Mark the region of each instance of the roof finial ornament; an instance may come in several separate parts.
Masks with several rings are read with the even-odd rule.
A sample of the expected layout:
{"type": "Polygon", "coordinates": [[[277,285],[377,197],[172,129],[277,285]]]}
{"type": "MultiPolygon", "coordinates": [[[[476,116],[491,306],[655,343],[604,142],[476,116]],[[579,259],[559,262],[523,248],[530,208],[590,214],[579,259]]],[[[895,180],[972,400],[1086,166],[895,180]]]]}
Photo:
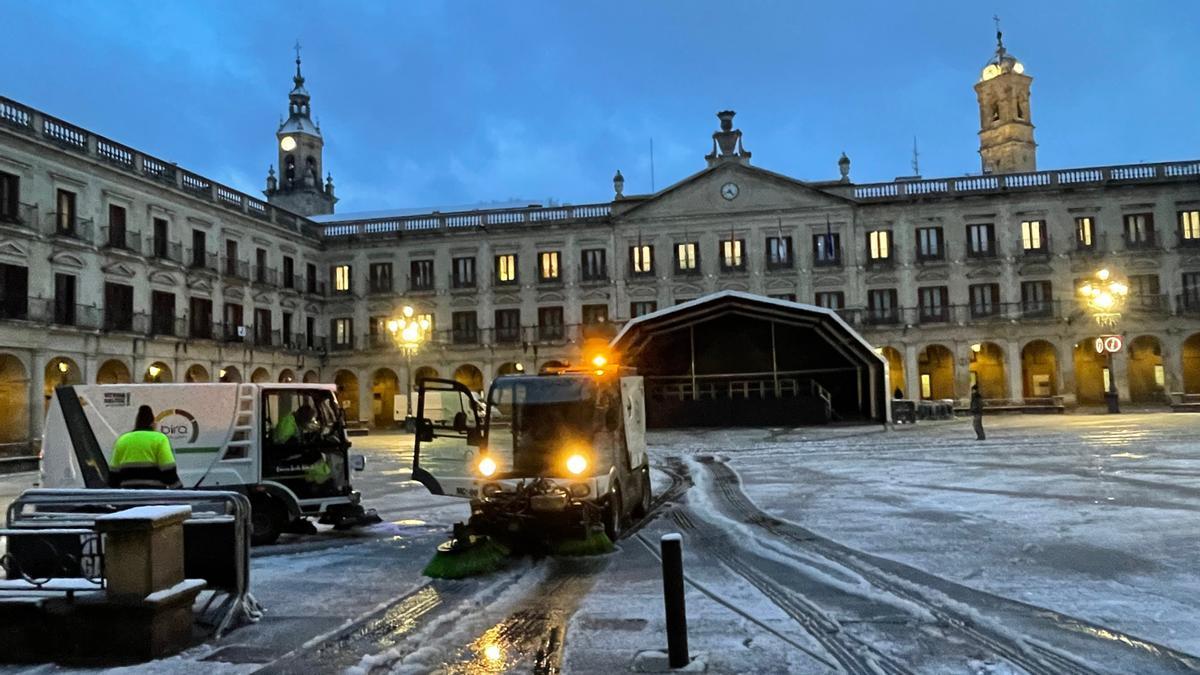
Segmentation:
{"type": "Polygon", "coordinates": [[[1002,32],[1000,28],[1000,19],[997,14],[992,17],[996,27],[997,51],[998,56],[1004,56],[1005,50],[1002,40],[1002,32]]]}

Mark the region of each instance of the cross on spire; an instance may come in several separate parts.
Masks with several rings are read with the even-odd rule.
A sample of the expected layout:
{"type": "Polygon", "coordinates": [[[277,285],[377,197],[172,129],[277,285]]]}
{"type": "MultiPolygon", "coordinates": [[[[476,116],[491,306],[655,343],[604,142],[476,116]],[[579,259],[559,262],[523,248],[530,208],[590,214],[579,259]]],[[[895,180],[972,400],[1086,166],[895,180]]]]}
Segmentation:
{"type": "Polygon", "coordinates": [[[293,47],[296,53],[296,79],[299,83],[303,81],[300,68],[301,64],[301,58],[300,54],[301,50],[301,45],[298,39],[293,47]]]}
{"type": "Polygon", "coordinates": [[[997,15],[993,15],[993,20],[995,24],[996,28],[997,51],[1003,53],[1004,49],[1002,41],[1002,32],[1000,26],[1000,17],[997,15]]]}

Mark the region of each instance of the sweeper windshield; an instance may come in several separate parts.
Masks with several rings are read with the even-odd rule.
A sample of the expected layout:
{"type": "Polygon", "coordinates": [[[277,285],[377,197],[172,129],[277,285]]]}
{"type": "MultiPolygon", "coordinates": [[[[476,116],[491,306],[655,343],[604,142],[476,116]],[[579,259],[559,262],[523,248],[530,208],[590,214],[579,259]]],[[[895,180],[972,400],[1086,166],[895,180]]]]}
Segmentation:
{"type": "Polygon", "coordinates": [[[497,477],[533,477],[554,475],[561,466],[561,458],[576,448],[586,448],[590,443],[593,435],[598,392],[594,380],[585,376],[527,376],[498,379],[490,391],[488,403],[489,411],[486,439],[487,453],[497,465],[497,477]]]}

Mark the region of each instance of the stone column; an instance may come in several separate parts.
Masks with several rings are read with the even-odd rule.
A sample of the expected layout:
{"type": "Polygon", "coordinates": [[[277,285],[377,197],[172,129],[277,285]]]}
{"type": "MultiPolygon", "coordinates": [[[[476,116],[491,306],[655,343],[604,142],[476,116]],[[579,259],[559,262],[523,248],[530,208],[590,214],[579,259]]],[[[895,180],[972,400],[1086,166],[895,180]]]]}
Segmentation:
{"type": "Polygon", "coordinates": [[[1115,377],[1115,381],[1117,385],[1119,399],[1122,403],[1131,401],[1131,393],[1129,375],[1129,355],[1128,344],[1122,351],[1114,355],[1113,360],[1113,370],[1115,371],[1111,376],[1115,377]]]}
{"type": "Polygon", "coordinates": [[[374,427],[374,401],[372,387],[372,374],[370,369],[363,369],[358,372],[358,417],[360,422],[364,422],[369,427],[374,427]]]}
{"type": "Polygon", "coordinates": [[[904,346],[904,368],[905,380],[904,384],[905,394],[908,399],[915,400],[920,400],[921,396],[919,372],[918,353],[918,349],[917,345],[909,343],[904,346]]]}
{"type": "Polygon", "coordinates": [[[30,440],[33,445],[39,447],[46,413],[45,399],[44,395],[46,358],[42,352],[32,350],[29,361],[29,422],[30,440]]]}
{"type": "Polygon", "coordinates": [[[1009,340],[1006,345],[1006,374],[1008,385],[1008,398],[1019,401],[1023,399],[1024,393],[1023,384],[1024,380],[1023,365],[1021,355],[1021,346],[1018,338],[1009,340]]]}
{"type": "Polygon", "coordinates": [[[1067,337],[1059,340],[1058,351],[1056,355],[1056,366],[1057,392],[1063,397],[1065,405],[1073,405],[1077,403],[1077,385],[1075,375],[1074,348],[1076,340],[1067,337]]]}
{"type": "Polygon", "coordinates": [[[1161,354],[1165,376],[1164,385],[1164,393],[1168,395],[1173,392],[1183,392],[1182,365],[1184,335],[1172,333],[1167,333],[1160,338],[1161,354]]]}
{"type": "Polygon", "coordinates": [[[960,400],[970,399],[970,376],[971,340],[957,341],[954,346],[954,359],[955,399],[960,400]]]}

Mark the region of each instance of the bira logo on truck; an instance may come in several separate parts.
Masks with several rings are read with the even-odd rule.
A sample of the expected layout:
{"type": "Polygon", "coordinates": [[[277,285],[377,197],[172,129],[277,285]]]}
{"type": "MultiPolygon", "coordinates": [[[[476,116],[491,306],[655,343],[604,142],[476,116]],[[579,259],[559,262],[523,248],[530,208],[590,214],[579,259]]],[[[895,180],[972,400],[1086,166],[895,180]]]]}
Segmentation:
{"type": "Polygon", "coordinates": [[[157,415],[155,419],[156,428],[174,443],[190,444],[195,442],[198,436],[199,428],[198,422],[192,414],[185,410],[176,408],[164,410],[157,415]]]}

